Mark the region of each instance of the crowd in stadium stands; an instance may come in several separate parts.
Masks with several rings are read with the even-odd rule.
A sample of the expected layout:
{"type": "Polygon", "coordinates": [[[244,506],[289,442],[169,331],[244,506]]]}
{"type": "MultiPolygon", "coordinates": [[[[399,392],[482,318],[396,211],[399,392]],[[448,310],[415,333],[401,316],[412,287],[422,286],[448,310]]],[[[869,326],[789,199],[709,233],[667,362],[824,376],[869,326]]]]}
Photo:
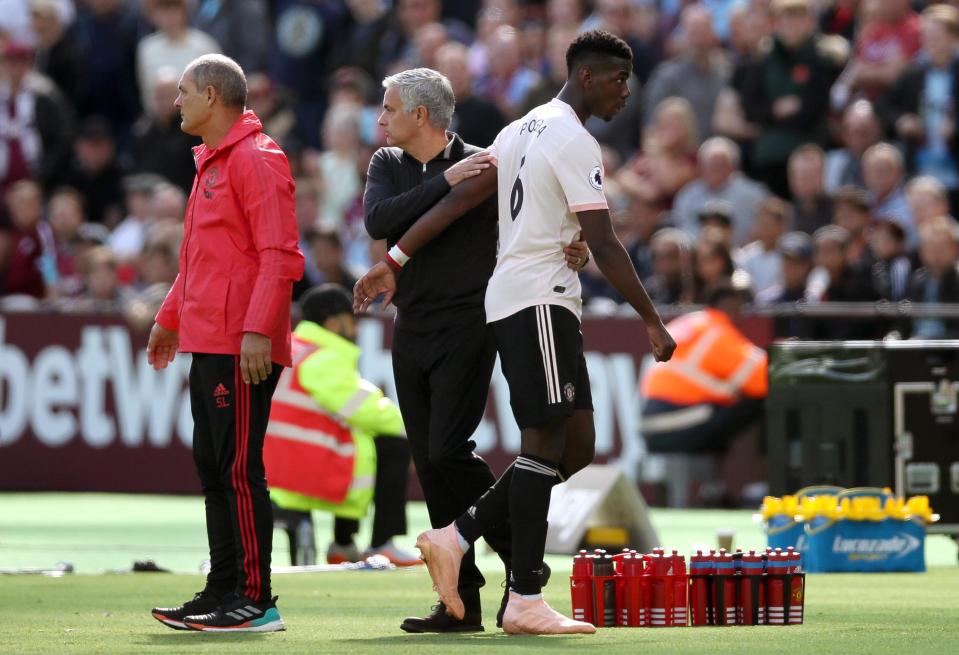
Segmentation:
{"type": "MultiPolygon", "coordinates": [[[[657,304],[700,304],[718,284],[751,285],[755,303],[857,301],[959,302],[959,165],[959,4],[898,0],[34,0],[6,0],[0,24],[0,309],[54,306],[67,311],[124,311],[134,324],[147,326],[176,273],[183,215],[194,172],[190,137],[180,132],[175,100],[181,69],[200,53],[223,52],[237,60],[249,74],[249,105],[287,152],[297,180],[297,215],[307,272],[296,293],[320,282],[352,283],[386,248],[366,236],[361,205],[367,162],[384,140],[377,123],[384,76],[413,66],[429,66],[449,77],[458,100],[452,127],[468,142],[485,147],[505,124],[553,96],[565,81],[564,49],[580,30],[602,26],[629,42],[635,54],[630,102],[613,121],[586,123],[604,148],[606,187],[616,229],[657,304]]],[[[889,325],[798,321],[785,316],[776,323],[780,336],[869,337],[889,325]]],[[[612,312],[622,300],[592,264],[582,274],[586,307],[612,312]]],[[[956,321],[925,318],[900,327],[904,336],[959,337],[956,321]]]]}

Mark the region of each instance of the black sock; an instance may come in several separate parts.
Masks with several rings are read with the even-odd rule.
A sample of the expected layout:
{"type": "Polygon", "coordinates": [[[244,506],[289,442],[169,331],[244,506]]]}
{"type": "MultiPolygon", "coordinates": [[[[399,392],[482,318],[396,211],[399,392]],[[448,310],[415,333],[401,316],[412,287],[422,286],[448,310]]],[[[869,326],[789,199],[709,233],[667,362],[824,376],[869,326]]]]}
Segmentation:
{"type": "MultiPolygon", "coordinates": [[[[489,534],[502,524],[509,522],[509,492],[512,481],[515,464],[511,464],[489,490],[475,503],[455,521],[456,527],[462,537],[472,544],[482,536],[489,534]]],[[[561,466],[557,466],[557,474],[552,484],[558,484],[566,481],[567,477],[561,466]]]]}
{"type": "Polygon", "coordinates": [[[548,523],[547,518],[552,487],[557,481],[557,464],[536,456],[521,454],[515,461],[509,496],[509,504],[512,532],[512,568],[510,588],[522,596],[541,593],[541,577],[548,523]]]}
{"type": "Polygon", "coordinates": [[[352,545],[354,536],[359,528],[359,521],[351,519],[336,517],[334,520],[334,541],[337,545],[346,547],[352,545]]]}

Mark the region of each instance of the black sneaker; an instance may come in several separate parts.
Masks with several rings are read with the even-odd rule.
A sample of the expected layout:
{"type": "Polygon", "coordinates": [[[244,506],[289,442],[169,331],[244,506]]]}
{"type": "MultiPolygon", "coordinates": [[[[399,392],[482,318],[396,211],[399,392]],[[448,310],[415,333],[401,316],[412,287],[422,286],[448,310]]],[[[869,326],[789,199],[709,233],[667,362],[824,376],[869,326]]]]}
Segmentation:
{"type": "Polygon", "coordinates": [[[268,601],[256,602],[241,596],[230,602],[221,605],[211,612],[197,615],[191,615],[184,618],[183,622],[187,628],[200,631],[243,632],[272,632],[285,630],[285,625],[275,605],[277,596],[268,601]]]}
{"type": "Polygon", "coordinates": [[[445,604],[441,600],[431,608],[432,612],[428,617],[407,617],[401,624],[401,629],[409,633],[440,633],[473,632],[484,631],[480,612],[466,612],[462,620],[458,620],[447,613],[445,604]]]}
{"type": "MultiPolygon", "coordinates": [[[[510,574],[508,570],[506,579],[503,583],[504,591],[499,610],[496,617],[496,627],[502,628],[503,615],[504,615],[509,598],[509,580],[510,574]]],[[[540,576],[541,588],[547,585],[551,575],[551,568],[543,561],[543,567],[540,576]]]]}
{"type": "Polygon", "coordinates": [[[181,606],[170,608],[153,608],[151,612],[154,618],[171,628],[179,630],[189,630],[182,620],[188,616],[212,612],[220,605],[221,597],[202,591],[194,595],[193,599],[186,602],[181,606]]]}

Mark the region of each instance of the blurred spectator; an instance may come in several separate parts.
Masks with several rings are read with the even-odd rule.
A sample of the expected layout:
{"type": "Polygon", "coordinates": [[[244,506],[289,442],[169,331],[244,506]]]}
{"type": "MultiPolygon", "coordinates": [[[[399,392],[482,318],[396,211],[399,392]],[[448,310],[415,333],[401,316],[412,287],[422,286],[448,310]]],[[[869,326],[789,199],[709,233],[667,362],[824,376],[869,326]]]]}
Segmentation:
{"type": "Polygon", "coordinates": [[[654,274],[653,258],[651,248],[653,236],[663,228],[665,215],[657,203],[652,203],[641,196],[626,194],[627,199],[627,212],[621,215],[622,220],[616,225],[617,236],[626,248],[637,274],[644,283],[654,274]]]}
{"type": "Polygon", "coordinates": [[[860,4],[860,0],[831,0],[821,9],[819,19],[820,31],[825,34],[838,35],[850,42],[854,39],[857,23],[857,14],[860,4]]]}
{"type": "Polygon", "coordinates": [[[911,180],[905,187],[905,193],[913,223],[917,231],[928,221],[938,217],[950,215],[950,205],[948,193],[944,185],[936,178],[929,176],[919,176],[911,180]]]}
{"type": "Polygon", "coordinates": [[[739,145],[743,156],[743,170],[752,171],[751,160],[752,148],[759,129],[757,125],[747,121],[743,107],[743,97],[747,92],[752,69],[765,52],[765,43],[772,31],[772,22],[768,10],[755,1],[742,2],[735,6],[730,14],[731,44],[734,68],[728,85],[722,89],[717,100],[712,120],[712,127],[715,134],[731,138],[739,145]]]}
{"type": "Polygon", "coordinates": [[[463,23],[454,19],[442,20],[442,2],[438,0],[394,0],[394,19],[388,30],[379,39],[380,59],[377,66],[376,77],[384,77],[396,61],[405,62],[404,68],[414,65],[415,59],[415,36],[418,29],[427,24],[440,22],[445,26],[448,38],[468,45],[472,40],[471,30],[463,23]]]}
{"type": "Polygon", "coordinates": [[[733,208],[731,204],[724,200],[717,199],[708,201],[699,212],[698,219],[700,228],[696,242],[704,242],[712,240],[719,241],[732,253],[733,217],[733,208]]]}
{"type": "Polygon", "coordinates": [[[157,226],[152,230],[139,259],[138,266],[138,284],[136,290],[131,290],[131,296],[126,303],[124,310],[127,321],[134,329],[145,330],[149,328],[177,274],[178,268],[178,258],[181,230],[177,227],[168,224],[164,227],[157,226]]]}
{"type": "Polygon", "coordinates": [[[824,188],[824,153],[819,146],[808,144],[799,147],[790,154],[787,166],[788,185],[794,209],[793,220],[793,228],[811,234],[818,228],[829,223],[832,217],[832,202],[824,188]]]}
{"type": "Polygon", "coordinates": [[[858,270],[865,269],[871,266],[873,257],[869,245],[869,240],[867,230],[870,220],[870,208],[865,192],[860,188],[849,186],[840,189],[833,198],[833,210],[832,223],[842,228],[846,231],[848,238],[846,249],[847,262],[858,270]]]}
{"type": "MultiPolygon", "coordinates": [[[[617,237],[623,245],[640,280],[645,281],[654,274],[651,249],[651,240],[655,232],[660,229],[662,213],[655,204],[650,204],[640,197],[632,197],[625,208],[611,212],[612,224],[617,237]]],[[[585,302],[598,298],[611,300],[618,304],[626,301],[604,277],[595,263],[591,261],[581,271],[580,277],[583,287],[583,298],[585,302]]]]}
{"type": "MultiPolygon", "coordinates": [[[[380,144],[382,139],[381,128],[378,124],[378,118],[382,111],[381,102],[381,96],[379,92],[380,84],[375,82],[365,71],[354,66],[338,68],[333,75],[331,80],[330,101],[331,106],[345,103],[357,105],[359,109],[357,117],[359,125],[360,140],[364,144],[380,144]]],[[[368,162],[363,162],[364,171],[368,162]]]]}
{"type": "Polygon", "coordinates": [[[191,188],[196,170],[191,148],[200,144],[199,138],[184,133],[180,128],[180,110],[173,104],[177,96],[180,72],[166,66],[155,73],[152,91],[153,113],[143,115],[132,129],[130,149],[134,172],[155,174],[172,182],[188,193],[191,188]]]}
{"type": "Polygon", "coordinates": [[[322,190],[318,183],[312,178],[301,178],[296,181],[295,199],[296,203],[295,207],[300,250],[305,256],[305,270],[303,278],[294,284],[293,291],[293,300],[298,300],[299,296],[310,288],[320,283],[324,279],[314,258],[308,255],[311,250],[309,239],[320,227],[320,208],[322,200],[322,190]]]}
{"type": "Polygon", "coordinates": [[[775,31],[770,50],[753,69],[743,100],[746,119],[762,127],[754,147],[754,164],[759,176],[773,193],[782,197],[788,196],[786,168],[790,152],[803,143],[825,144],[827,135],[828,89],[833,82],[846,56],[845,43],[836,37],[816,35],[809,0],[773,0],[775,31]]]}
{"type": "Polygon", "coordinates": [[[438,50],[449,41],[446,29],[442,23],[434,22],[422,26],[417,29],[414,39],[415,51],[412,63],[416,66],[436,69],[436,55],[438,50]]]}
{"type": "Polygon", "coordinates": [[[271,79],[266,73],[255,72],[247,75],[247,108],[254,112],[260,119],[263,126],[263,132],[269,136],[282,146],[289,147],[291,135],[295,127],[295,116],[289,108],[276,94],[271,79]]]}
{"type": "Polygon", "coordinates": [[[223,53],[238,62],[248,76],[252,73],[264,71],[267,67],[271,33],[267,0],[196,0],[192,21],[193,26],[213,39],[222,49],[223,53]]]}
{"type": "Polygon", "coordinates": [[[709,12],[700,5],[692,5],[683,10],[681,22],[683,33],[683,52],[675,58],[662,63],[653,72],[646,89],[644,102],[647,124],[653,121],[656,109],[666,98],[677,96],[690,101],[695,113],[699,138],[704,139],[712,133],[712,120],[718,96],[732,74],[729,63],[717,44],[709,12]]]}
{"type": "Polygon", "coordinates": [[[861,162],[862,156],[868,148],[880,141],[882,136],[882,128],[872,104],[865,100],[858,100],[850,105],[843,114],[841,125],[840,140],[842,147],[831,150],[826,154],[824,176],[824,191],[830,195],[842,186],[851,185],[864,187],[861,162]]]}
{"type": "Polygon", "coordinates": [[[520,31],[522,58],[526,65],[541,76],[547,73],[549,69],[547,58],[547,30],[542,21],[529,18],[523,21],[520,31]]]}
{"type": "Polygon", "coordinates": [[[325,229],[337,231],[343,226],[346,210],[355,197],[362,191],[357,166],[360,145],[358,120],[359,107],[351,104],[339,104],[331,107],[325,116],[322,131],[325,149],[315,157],[316,175],[323,187],[323,193],[320,210],[320,221],[325,229]]]}
{"type": "Polygon", "coordinates": [[[117,275],[117,262],[110,248],[106,246],[96,246],[84,252],[79,261],[79,267],[84,283],[84,288],[79,297],[70,301],[68,308],[72,311],[95,312],[119,311],[130,298],[130,292],[120,282],[117,275]]]}
{"type": "Polygon", "coordinates": [[[74,108],[79,104],[83,96],[83,87],[87,82],[85,60],[75,42],[66,34],[75,17],[75,11],[72,0],[30,0],[33,32],[36,36],[36,67],[39,72],[50,78],[74,108]]]}
{"type": "Polygon", "coordinates": [[[220,45],[209,35],[197,29],[190,27],[190,11],[187,0],[147,0],[147,9],[149,20],[158,29],[155,33],[143,38],[137,46],[137,74],[140,92],[141,103],[146,113],[153,115],[157,112],[154,91],[157,74],[162,68],[169,67],[174,69],[178,77],[190,62],[203,54],[220,53],[220,45]]]}
{"type": "Polygon", "coordinates": [[[691,303],[693,299],[692,254],[692,244],[688,235],[681,230],[674,228],[665,228],[656,232],[651,239],[651,254],[654,274],[644,282],[651,299],[657,304],[668,305],[682,303],[691,303]]]}
{"type": "MultiPolygon", "coordinates": [[[[565,54],[568,47],[577,34],[577,29],[573,27],[559,27],[553,26],[548,32],[547,36],[545,69],[538,83],[530,89],[523,101],[519,111],[522,116],[533,108],[549,101],[556,95],[565,83],[567,78],[567,68],[565,54]]],[[[459,107],[459,93],[456,93],[457,101],[459,107]]],[[[454,83],[454,93],[456,88],[454,83]]]]}
{"type": "Polygon", "coordinates": [[[0,35],[22,43],[30,43],[30,17],[28,0],[8,0],[1,5],[3,10],[0,14],[0,35]]]}
{"type": "MultiPolygon", "coordinates": [[[[49,224],[42,217],[43,203],[42,190],[38,184],[29,180],[20,180],[10,187],[5,196],[6,206],[13,229],[9,251],[3,271],[3,293],[7,295],[23,294],[39,299],[45,298],[48,289],[57,283],[56,249],[53,234],[49,224]]],[[[0,265],[5,263],[0,259],[0,265]]]]}
{"type": "Polygon", "coordinates": [[[546,0],[546,15],[548,24],[551,26],[551,30],[558,28],[579,28],[584,17],[583,13],[584,5],[580,0],[546,0]]]}
{"type": "Polygon", "coordinates": [[[590,29],[595,28],[604,29],[624,40],[629,45],[633,52],[633,72],[641,84],[646,84],[657,63],[661,58],[661,53],[656,44],[648,43],[642,38],[637,29],[641,16],[640,4],[632,0],[597,0],[596,5],[596,16],[598,20],[595,25],[591,25],[590,29]]]}
{"type": "Polygon", "coordinates": [[[86,200],[88,220],[106,225],[112,229],[122,217],[122,196],[121,181],[123,177],[123,170],[117,158],[116,146],[109,126],[103,118],[91,117],[84,121],[74,142],[74,158],[70,169],[66,177],[66,183],[79,191],[86,200]]]}
{"type": "Polygon", "coordinates": [[[56,297],[71,297],[77,295],[82,288],[82,281],[78,269],[77,260],[85,248],[81,231],[84,221],[83,197],[74,189],[62,186],[51,194],[47,207],[47,218],[51,228],[56,250],[57,282],[50,295],[56,297]]]}
{"type": "MultiPolygon", "coordinates": [[[[861,31],[855,43],[852,59],[832,91],[832,103],[841,110],[850,100],[863,96],[873,101],[891,87],[901,75],[920,48],[920,24],[918,15],[912,11],[909,0],[882,0],[874,4],[875,17],[861,31]]],[[[863,2],[860,11],[865,11],[870,3],[863,2]]]]}
{"type": "Polygon", "coordinates": [[[151,204],[150,214],[156,222],[172,222],[181,226],[184,222],[187,198],[187,194],[180,188],[172,184],[161,182],[155,187],[151,204]]]}
{"type": "Polygon", "coordinates": [[[122,148],[126,149],[126,140],[129,129],[140,113],[140,97],[136,70],[138,35],[138,16],[135,4],[119,0],[86,0],[79,8],[75,30],[77,42],[86,63],[86,73],[85,96],[78,112],[81,117],[95,115],[102,116],[108,120],[122,148]]]}
{"type": "Polygon", "coordinates": [[[124,219],[113,229],[108,243],[119,262],[131,261],[140,255],[148,228],[152,220],[152,203],[155,191],[158,186],[164,179],[156,175],[147,173],[128,176],[123,181],[126,214],[124,219]]]}
{"type": "MultiPolygon", "coordinates": [[[[763,404],[767,391],[767,357],[765,351],[754,344],[736,328],[735,323],[740,317],[743,304],[750,300],[749,292],[727,285],[717,289],[709,296],[707,308],[672,320],[667,327],[678,343],[671,361],[650,368],[641,383],[641,393],[645,400],[642,411],[642,432],[650,453],[729,453],[733,442],[746,438],[747,432],[755,442],[750,449],[758,449],[758,434],[764,414],[763,404]]],[[[731,496],[738,496],[736,490],[729,489],[731,496]]],[[[737,467],[742,468],[744,463],[738,460],[737,467]]]]}
{"type": "MultiPolygon", "coordinates": [[[[757,294],[756,303],[763,304],[796,303],[805,299],[809,275],[813,267],[813,250],[812,239],[807,233],[795,231],[782,236],[777,245],[782,260],[782,279],[780,285],[768,288],[763,294],[757,294]]],[[[777,317],[774,324],[775,336],[780,337],[798,337],[805,336],[805,321],[795,317],[777,317]]]]}
{"type": "Polygon", "coordinates": [[[740,149],[734,142],[725,137],[712,137],[700,146],[698,156],[699,177],[685,185],[676,197],[672,213],[673,223],[695,236],[699,231],[698,214],[709,200],[724,200],[732,206],[733,244],[737,246],[745,244],[749,238],[756,209],[768,193],[762,185],[746,177],[740,170],[740,149]]]}
{"type": "Polygon", "coordinates": [[[296,133],[300,143],[313,148],[320,148],[320,127],[327,105],[328,81],[331,72],[337,68],[343,55],[347,54],[345,48],[349,16],[345,6],[340,1],[288,0],[275,0],[271,5],[275,17],[271,57],[271,75],[280,96],[288,98],[296,117],[296,133]]]}
{"type": "MultiPolygon", "coordinates": [[[[356,278],[345,266],[342,242],[338,232],[325,230],[313,230],[305,236],[307,247],[303,252],[307,261],[314,266],[320,283],[333,283],[352,289],[356,282],[356,278]]],[[[306,283],[308,277],[305,275],[300,281],[294,284],[294,297],[297,298],[312,286],[306,283]]]]}
{"type": "MultiPolygon", "coordinates": [[[[835,225],[827,225],[817,230],[813,236],[816,269],[810,274],[807,290],[807,299],[818,302],[861,302],[878,300],[877,295],[872,287],[869,271],[855,268],[849,264],[848,249],[850,238],[847,230],[835,225]]],[[[877,336],[874,327],[865,321],[820,319],[812,322],[811,335],[814,339],[842,340],[870,338],[877,336]]]]}
{"type": "Polygon", "coordinates": [[[873,286],[880,298],[896,302],[906,298],[913,264],[907,253],[905,243],[905,233],[897,223],[887,220],[879,220],[872,227],[869,239],[869,247],[875,259],[871,269],[873,286]]]}
{"type": "MultiPolygon", "coordinates": [[[[913,273],[910,283],[909,299],[915,302],[959,303],[959,238],[959,227],[953,219],[944,217],[929,221],[920,230],[920,259],[922,266],[913,273]]],[[[927,339],[959,339],[959,319],[915,318],[912,322],[911,337],[927,339]]]]}
{"type": "Polygon", "coordinates": [[[922,14],[922,56],[897,79],[889,92],[880,97],[877,103],[877,109],[889,128],[894,131],[905,147],[906,168],[909,172],[937,177],[955,197],[959,192],[959,132],[956,128],[956,103],[959,96],[959,59],[956,54],[959,43],[959,11],[952,5],[939,4],[928,8],[922,14]]]}
{"type": "Polygon", "coordinates": [[[634,157],[616,173],[615,177],[620,184],[632,193],[641,195],[651,202],[657,202],[663,210],[671,208],[676,194],[696,177],[696,150],[698,142],[694,112],[689,102],[682,98],[675,97],[664,100],[656,109],[653,122],[645,131],[642,151],[634,157]]]}
{"type": "Polygon", "coordinates": [[[2,47],[2,59],[0,63],[0,195],[14,183],[25,178],[35,178],[48,189],[63,180],[70,156],[71,112],[64,98],[48,79],[33,70],[33,50],[22,44],[8,40],[2,47]]]}
{"type": "Polygon", "coordinates": [[[915,227],[912,222],[910,208],[905,196],[903,186],[905,174],[902,155],[897,148],[885,143],[880,143],[869,148],[863,156],[863,173],[866,186],[871,195],[873,217],[891,219],[897,222],[904,230],[907,236],[907,243],[911,250],[916,247],[917,241],[915,227]]]}
{"type": "MultiPolygon", "coordinates": [[[[504,116],[494,103],[481,96],[472,93],[472,76],[469,69],[467,48],[462,44],[451,42],[443,46],[437,54],[437,70],[449,79],[456,101],[455,109],[449,131],[457,132],[466,143],[484,148],[490,145],[506,123],[504,116]]],[[[565,80],[565,62],[562,76],[565,80]]]]}
{"type": "Polygon", "coordinates": [[[730,249],[727,245],[718,239],[701,237],[696,243],[693,255],[694,303],[699,304],[705,304],[713,291],[722,286],[731,284],[735,268],[730,249]]]}
{"type": "Polygon", "coordinates": [[[756,209],[753,231],[754,240],[738,250],[735,256],[736,265],[750,276],[753,292],[758,302],[767,300],[773,288],[782,289],[783,283],[783,271],[782,254],[778,247],[789,221],[789,207],[782,199],[770,197],[762,201],[756,209]]]}
{"type": "Polygon", "coordinates": [[[369,75],[375,78],[381,78],[383,71],[380,67],[380,44],[384,34],[391,24],[391,17],[385,0],[346,0],[353,22],[353,27],[349,34],[348,59],[350,64],[361,68],[369,75]]]}
{"type": "Polygon", "coordinates": [[[511,26],[505,25],[498,28],[491,36],[488,42],[488,47],[495,55],[490,58],[488,69],[485,75],[479,78],[476,83],[477,91],[494,102],[508,120],[517,118],[524,99],[531,89],[537,85],[540,79],[539,75],[525,65],[521,58],[520,43],[516,30],[511,26]]]}

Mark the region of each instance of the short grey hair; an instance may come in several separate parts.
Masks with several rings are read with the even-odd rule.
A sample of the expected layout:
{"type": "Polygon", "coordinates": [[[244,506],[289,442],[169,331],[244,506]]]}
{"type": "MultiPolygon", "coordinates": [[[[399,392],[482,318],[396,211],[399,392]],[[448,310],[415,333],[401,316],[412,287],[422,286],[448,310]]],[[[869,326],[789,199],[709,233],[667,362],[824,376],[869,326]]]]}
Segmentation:
{"type": "Polygon", "coordinates": [[[198,89],[202,91],[209,85],[216,89],[226,107],[243,109],[246,105],[247,95],[247,80],[244,72],[238,63],[229,57],[218,54],[207,54],[194,59],[187,67],[198,89]]]}
{"type": "Polygon", "coordinates": [[[386,77],[382,83],[384,90],[396,86],[402,101],[404,113],[413,113],[418,106],[424,106],[428,113],[429,121],[433,126],[446,130],[450,125],[455,105],[455,97],[449,80],[439,72],[428,68],[414,68],[386,77]]]}
{"type": "Polygon", "coordinates": [[[698,154],[700,159],[704,159],[715,153],[722,154],[726,156],[731,166],[738,170],[741,164],[741,154],[740,147],[733,141],[726,137],[711,137],[704,142],[700,147],[698,154]]]}

